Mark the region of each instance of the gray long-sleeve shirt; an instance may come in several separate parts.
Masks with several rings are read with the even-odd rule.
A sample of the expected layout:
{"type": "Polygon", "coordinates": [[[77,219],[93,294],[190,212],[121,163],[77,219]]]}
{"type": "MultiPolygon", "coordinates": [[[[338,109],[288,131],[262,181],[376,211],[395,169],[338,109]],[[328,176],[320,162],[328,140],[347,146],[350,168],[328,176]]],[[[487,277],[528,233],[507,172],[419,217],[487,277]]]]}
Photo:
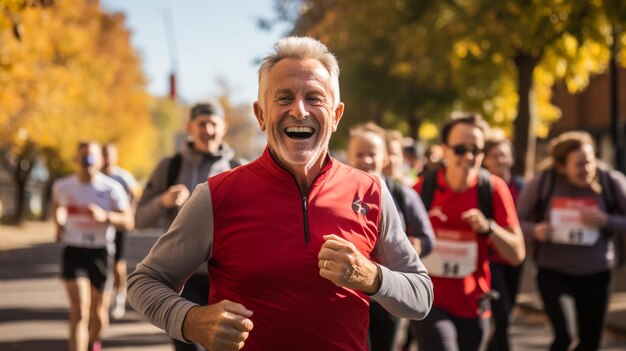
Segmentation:
{"type": "Polygon", "coordinates": [[[392,183],[395,182],[386,176],[384,179],[386,185],[390,190],[406,232],[410,236],[420,238],[422,250],[419,257],[425,257],[431,252],[435,242],[435,235],[429,217],[428,213],[419,195],[416,191],[409,187],[399,183],[392,183]]]}
{"type": "MultiPolygon", "coordinates": [[[[162,159],[151,175],[137,206],[135,222],[137,228],[161,227],[166,229],[172,223],[178,212],[178,208],[174,209],[167,209],[160,202],[161,195],[168,190],[168,173],[172,157],[162,159]]],[[[231,169],[231,161],[235,156],[234,152],[227,144],[223,143],[216,154],[204,154],[197,151],[191,145],[187,145],[180,153],[182,160],[176,179],[175,184],[184,184],[190,192],[199,184],[206,181],[208,177],[218,174],[231,169]]]]}
{"type": "Polygon", "coordinates": [[[544,198],[546,202],[542,220],[550,222],[552,200],[557,197],[574,198],[585,198],[597,200],[599,204],[599,209],[606,212],[607,206],[602,195],[596,193],[590,188],[581,188],[571,185],[562,175],[556,175],[553,181],[549,180],[550,175],[545,173],[538,173],[524,188],[520,194],[517,203],[517,210],[522,230],[527,241],[535,243],[535,256],[538,266],[571,275],[587,275],[611,269],[615,263],[615,250],[612,239],[607,234],[622,235],[626,232],[626,218],[623,214],[626,207],[626,179],[623,174],[613,170],[606,170],[612,189],[602,189],[611,192],[610,196],[614,200],[619,213],[609,213],[607,225],[603,228],[598,240],[592,246],[561,244],[549,242],[538,243],[534,240],[533,233],[536,224],[535,220],[537,208],[541,207],[539,203],[544,198]],[[554,189],[547,189],[550,185],[554,189]]]}
{"type": "MultiPolygon", "coordinates": [[[[186,314],[195,304],[180,297],[177,293],[196,267],[211,259],[214,224],[212,215],[213,207],[209,188],[206,183],[198,186],[173,223],[167,233],[162,236],[152,249],[150,253],[129,277],[128,298],[135,309],[144,315],[155,325],[163,329],[170,335],[183,341],[182,326],[186,314]]],[[[379,226],[379,235],[372,254],[381,262],[382,284],[378,292],[371,297],[391,313],[400,317],[415,319],[422,319],[429,312],[433,299],[432,283],[427,272],[403,231],[395,206],[387,188],[383,185],[381,218],[379,226]]]]}

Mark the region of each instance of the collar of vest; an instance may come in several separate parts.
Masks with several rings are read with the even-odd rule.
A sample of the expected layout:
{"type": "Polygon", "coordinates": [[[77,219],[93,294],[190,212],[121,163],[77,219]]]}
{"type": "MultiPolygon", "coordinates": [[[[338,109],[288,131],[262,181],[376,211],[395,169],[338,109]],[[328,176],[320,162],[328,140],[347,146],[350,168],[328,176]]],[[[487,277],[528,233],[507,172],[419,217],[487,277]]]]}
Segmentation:
{"type": "MultiPolygon", "coordinates": [[[[278,164],[272,157],[267,146],[264,151],[260,158],[261,163],[263,164],[265,168],[269,170],[272,175],[278,177],[276,178],[287,180],[294,179],[294,177],[291,172],[290,172],[278,164]]],[[[339,163],[327,153],[327,162],[322,168],[320,172],[317,176],[318,180],[323,176],[330,170],[336,167],[339,163]]]]}

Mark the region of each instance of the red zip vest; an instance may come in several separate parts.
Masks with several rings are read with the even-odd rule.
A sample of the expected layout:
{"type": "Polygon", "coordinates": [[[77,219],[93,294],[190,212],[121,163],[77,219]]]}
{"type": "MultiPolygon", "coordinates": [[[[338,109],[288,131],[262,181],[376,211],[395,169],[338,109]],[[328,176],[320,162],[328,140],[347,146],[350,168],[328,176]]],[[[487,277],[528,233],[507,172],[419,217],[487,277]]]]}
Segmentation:
{"type": "Polygon", "coordinates": [[[254,313],[252,317],[254,328],[245,344],[244,350],[366,350],[369,298],[361,292],[339,287],[319,275],[317,256],[323,242],[322,235],[335,234],[352,242],[368,258],[376,243],[381,213],[381,187],[379,179],[345,165],[330,158],[306,194],[301,194],[292,174],[276,164],[266,149],[263,155],[255,161],[231,171],[209,178],[214,220],[214,235],[212,257],[208,264],[211,283],[209,300],[213,303],[226,299],[242,304],[254,313]]]}

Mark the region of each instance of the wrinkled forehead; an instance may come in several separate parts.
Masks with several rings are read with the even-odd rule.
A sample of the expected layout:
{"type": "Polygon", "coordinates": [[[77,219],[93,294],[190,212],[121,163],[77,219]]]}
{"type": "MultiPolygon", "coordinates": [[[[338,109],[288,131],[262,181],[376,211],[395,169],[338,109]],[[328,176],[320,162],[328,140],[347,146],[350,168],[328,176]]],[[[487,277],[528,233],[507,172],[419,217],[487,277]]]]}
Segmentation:
{"type": "Polygon", "coordinates": [[[329,94],[331,93],[331,77],[329,71],[325,68],[321,62],[315,59],[301,59],[287,58],[278,62],[266,75],[267,82],[266,87],[266,93],[274,94],[277,90],[292,89],[304,86],[313,89],[322,89],[329,94]]]}

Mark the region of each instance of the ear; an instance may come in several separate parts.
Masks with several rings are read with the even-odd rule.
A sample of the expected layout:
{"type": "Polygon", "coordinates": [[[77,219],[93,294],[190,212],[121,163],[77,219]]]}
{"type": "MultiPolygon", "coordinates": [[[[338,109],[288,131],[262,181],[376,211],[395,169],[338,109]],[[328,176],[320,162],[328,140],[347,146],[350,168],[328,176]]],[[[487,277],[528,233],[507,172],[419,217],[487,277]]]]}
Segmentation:
{"type": "Polygon", "coordinates": [[[253,110],[259,124],[261,131],[265,131],[266,130],[265,125],[265,118],[264,113],[258,101],[255,101],[253,105],[253,110]]]}
{"type": "Polygon", "coordinates": [[[185,130],[189,136],[190,134],[191,136],[192,128],[192,121],[188,121],[185,126],[185,130]]]}
{"type": "Polygon", "coordinates": [[[332,130],[334,132],[337,130],[338,126],[339,123],[343,115],[344,111],[344,103],[340,102],[334,112],[335,112],[332,123],[333,123],[332,130]]]}

